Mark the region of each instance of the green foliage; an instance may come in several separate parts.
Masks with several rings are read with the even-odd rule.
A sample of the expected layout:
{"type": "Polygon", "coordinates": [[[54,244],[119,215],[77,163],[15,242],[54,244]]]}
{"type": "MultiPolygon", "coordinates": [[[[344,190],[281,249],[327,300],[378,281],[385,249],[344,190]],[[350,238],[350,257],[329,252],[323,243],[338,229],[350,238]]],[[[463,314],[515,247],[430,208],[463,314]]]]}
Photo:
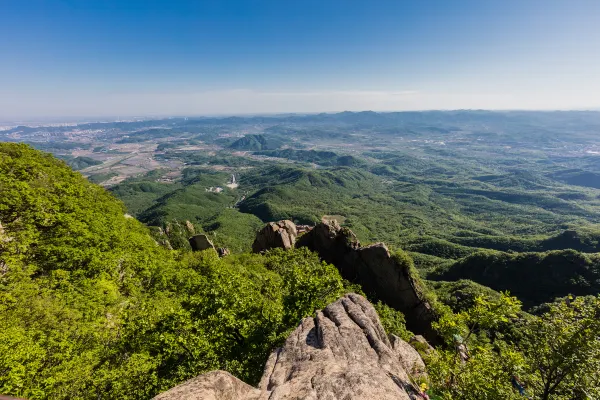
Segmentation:
{"type": "Polygon", "coordinates": [[[416,252],[434,256],[439,258],[450,259],[457,259],[465,257],[476,252],[475,248],[464,246],[447,241],[447,240],[423,237],[407,246],[407,249],[413,252],[416,252]]]}
{"type": "Polygon", "coordinates": [[[313,314],[316,308],[321,308],[344,292],[342,282],[335,268],[322,264],[316,256],[304,251],[274,252],[264,256],[247,254],[219,259],[214,252],[187,253],[181,261],[172,300],[155,297],[131,312],[123,327],[124,336],[115,346],[115,351],[109,358],[110,365],[128,370],[133,366],[120,364],[123,353],[135,359],[146,359],[145,370],[141,376],[148,381],[142,388],[132,377],[125,374],[111,375],[105,384],[106,398],[124,397],[133,387],[140,391],[134,398],[145,398],[208,370],[221,369],[228,371],[254,385],[260,377],[264,363],[270,352],[279,345],[302,318],[313,314]],[[124,389],[113,389],[115,379],[124,389]]]}
{"type": "Polygon", "coordinates": [[[600,392],[600,380],[597,373],[600,366],[600,340],[598,333],[600,326],[600,298],[586,297],[559,302],[549,305],[549,311],[539,317],[525,316],[519,313],[520,303],[504,293],[498,300],[487,300],[482,296],[476,298],[473,307],[453,315],[445,315],[435,326],[446,338],[449,344],[453,344],[454,349],[439,349],[428,358],[428,370],[434,389],[448,399],[485,399],[516,398],[517,392],[512,383],[515,376],[524,387],[527,395],[536,399],[594,399],[600,392]],[[511,337],[502,334],[507,324],[516,325],[519,334],[511,337]]]}
{"type": "Polygon", "coordinates": [[[482,296],[475,297],[473,307],[455,314],[445,314],[434,326],[445,339],[451,349],[440,349],[429,357],[427,361],[429,374],[435,389],[444,394],[444,398],[453,399],[508,399],[517,398],[517,394],[512,387],[511,382],[514,366],[523,364],[523,356],[495,336],[500,327],[516,318],[521,304],[514,298],[503,293],[498,299],[490,300],[482,296]]]}
{"type": "Polygon", "coordinates": [[[180,189],[182,185],[176,184],[168,184],[156,182],[157,177],[147,175],[141,178],[127,180],[110,188],[110,192],[124,202],[130,214],[137,217],[144,211],[150,207],[159,199],[163,196],[173,191],[180,189]]]}
{"type": "Polygon", "coordinates": [[[561,301],[550,305],[549,311],[540,317],[529,320],[523,328],[525,339],[521,347],[528,361],[529,385],[538,394],[540,399],[571,399],[575,398],[594,399],[600,396],[600,344],[600,297],[580,298],[561,301]]]}
{"type": "Polygon", "coordinates": [[[221,213],[203,223],[204,230],[211,233],[215,246],[226,247],[231,251],[235,253],[239,253],[251,250],[251,246],[257,231],[258,231],[265,225],[262,221],[252,214],[241,213],[237,209],[231,208],[227,208],[221,213]]]}
{"type": "Polygon", "coordinates": [[[436,394],[441,398],[449,400],[471,400],[475,399],[494,400],[506,399],[515,400],[524,398],[511,386],[512,369],[514,365],[518,365],[523,363],[521,355],[507,347],[502,347],[500,353],[488,346],[476,348],[467,362],[462,363],[453,351],[439,350],[426,359],[428,372],[432,385],[432,392],[436,394]]]}
{"type": "Polygon", "coordinates": [[[430,275],[436,279],[447,280],[469,279],[499,291],[508,290],[522,300],[525,305],[529,307],[553,300],[556,297],[568,295],[593,295],[600,292],[600,256],[596,254],[585,254],[570,250],[539,253],[504,253],[488,251],[476,253],[459,261],[445,269],[441,269],[430,275]]]}
{"type": "Polygon", "coordinates": [[[501,325],[509,323],[513,319],[517,318],[517,314],[520,310],[521,304],[517,299],[506,294],[502,294],[498,299],[488,299],[480,295],[475,298],[473,306],[467,310],[454,314],[450,313],[446,314],[438,321],[434,324],[434,328],[446,339],[447,343],[451,344],[455,342],[457,336],[464,338],[464,344],[469,344],[469,339],[474,335],[483,334],[479,339],[485,340],[485,335],[498,330],[501,325]]]}
{"type": "Polygon", "coordinates": [[[427,284],[434,289],[439,300],[451,308],[453,312],[460,312],[465,311],[473,307],[476,303],[476,299],[482,296],[487,299],[496,300],[500,298],[501,294],[485,286],[481,285],[469,280],[460,280],[455,282],[433,281],[428,281],[427,284]]]}
{"type": "MultiPolygon", "coordinates": [[[[126,204],[127,212],[152,225],[155,239],[180,251],[165,251],[136,220],[123,217],[123,206],[54,159],[18,145],[0,144],[0,391],[30,398],[146,398],[206,369],[224,368],[251,382],[255,381],[265,357],[301,317],[326,304],[346,283],[309,253],[271,254],[264,256],[236,255],[221,261],[209,254],[185,254],[189,232],[184,221],[191,221],[197,232],[207,232],[215,243],[240,253],[249,250],[255,231],[266,221],[287,218],[304,223],[317,223],[323,214],[340,215],[364,243],[380,241],[410,251],[417,269],[428,278],[458,281],[429,283],[422,294],[439,312],[442,329],[466,336],[471,358],[462,364],[454,351],[440,349],[430,363],[430,374],[445,398],[512,398],[517,393],[510,385],[511,374],[518,373],[532,396],[540,397],[546,382],[558,382],[550,398],[598,398],[597,374],[583,374],[577,363],[592,371],[600,370],[595,353],[583,341],[597,347],[592,331],[593,307],[580,305],[570,311],[561,303],[540,307],[543,317],[525,315],[498,293],[472,282],[512,292],[529,308],[565,295],[597,295],[600,291],[598,269],[600,198],[597,181],[600,170],[599,157],[581,152],[596,141],[599,113],[548,113],[459,111],[416,113],[345,113],[307,116],[147,121],[82,124],[79,129],[99,130],[93,150],[125,155],[115,142],[132,143],[151,149],[159,143],[153,158],[167,167],[184,164],[191,166],[166,183],[163,170],[128,180],[110,189],[126,204]],[[230,149],[232,130],[256,132],[263,128],[263,135],[247,135],[230,149]],[[243,152],[231,153],[237,147],[279,158],[266,160],[243,152]],[[181,146],[208,144],[211,150],[188,151],[181,146]],[[234,172],[240,185],[236,190],[225,187],[234,172]],[[436,302],[452,307],[454,316],[436,302]],[[211,187],[223,187],[223,192],[206,191],[211,187]],[[274,150],[287,143],[294,148],[274,150]]],[[[19,137],[61,155],[90,145],[59,138],[72,127],[20,127],[3,132],[4,137],[19,137]],[[45,142],[49,131],[54,140],[45,142]]],[[[383,304],[376,305],[387,331],[406,336],[402,315],[383,304]]],[[[89,180],[103,183],[112,176],[106,168],[89,180]]],[[[72,167],[84,167],[90,161],[81,157],[72,167]]]]}
{"type": "Polygon", "coordinates": [[[110,179],[116,176],[118,176],[118,174],[114,172],[108,172],[106,173],[93,174],[89,176],[88,175],[88,180],[93,183],[99,184],[109,180],[110,179]]]}
{"type": "Polygon", "coordinates": [[[257,151],[253,154],[270,157],[284,158],[290,160],[291,160],[317,164],[323,166],[348,166],[359,167],[365,164],[362,160],[350,155],[340,156],[334,152],[328,151],[304,150],[288,149],[276,150],[257,151]]]}
{"type": "Polygon", "coordinates": [[[415,268],[418,270],[420,275],[424,277],[427,277],[429,273],[438,269],[445,269],[449,267],[455,261],[439,257],[421,253],[409,251],[408,253],[411,257],[413,259],[415,268]]]}
{"type": "Polygon", "coordinates": [[[542,252],[552,250],[571,249],[583,252],[594,253],[600,251],[599,243],[600,233],[597,228],[589,227],[578,227],[578,229],[568,229],[551,236],[545,236],[526,238],[515,236],[499,236],[483,235],[475,237],[456,237],[452,240],[456,243],[468,246],[491,249],[502,251],[531,252],[542,252]]]}
{"type": "Polygon", "coordinates": [[[393,334],[408,342],[414,334],[406,329],[406,322],[403,314],[396,310],[379,301],[379,302],[373,304],[378,314],[383,327],[388,334],[393,334]]]}
{"type": "Polygon", "coordinates": [[[282,141],[278,137],[259,135],[247,135],[233,142],[229,147],[229,148],[237,150],[251,150],[255,151],[275,149],[279,148],[282,144],[282,141]]]}
{"type": "Polygon", "coordinates": [[[48,155],[41,154],[24,145],[0,144],[0,185],[3,195],[0,199],[0,220],[3,228],[0,243],[0,327],[3,345],[10,349],[0,361],[0,391],[33,399],[50,397],[61,398],[72,397],[90,383],[94,365],[102,358],[101,352],[105,344],[118,334],[119,322],[125,307],[144,293],[161,289],[161,282],[156,280],[158,271],[172,269],[173,261],[149,236],[146,229],[140,223],[124,216],[124,207],[102,188],[91,184],[80,175],[71,171],[65,164],[48,155]]]}
{"type": "Polygon", "coordinates": [[[64,156],[63,158],[69,167],[75,170],[79,170],[87,168],[87,167],[102,164],[102,162],[89,157],[85,157],[81,156],[77,157],[64,156]]]}
{"type": "Polygon", "coordinates": [[[302,319],[336,299],[347,290],[337,270],[306,250],[274,251],[264,255],[243,254],[219,259],[214,252],[187,253],[171,252],[156,244],[145,227],[135,220],[124,215],[124,207],[102,188],[92,184],[51,156],[41,154],[24,145],[0,144],[0,187],[4,195],[0,200],[0,392],[31,399],[105,398],[146,399],[187,379],[215,368],[224,369],[251,383],[256,383],[268,355],[302,319]]]}
{"type": "Polygon", "coordinates": [[[565,182],[572,185],[588,187],[600,189],[600,174],[588,171],[574,169],[576,170],[571,170],[559,171],[552,176],[557,179],[565,182]]]}

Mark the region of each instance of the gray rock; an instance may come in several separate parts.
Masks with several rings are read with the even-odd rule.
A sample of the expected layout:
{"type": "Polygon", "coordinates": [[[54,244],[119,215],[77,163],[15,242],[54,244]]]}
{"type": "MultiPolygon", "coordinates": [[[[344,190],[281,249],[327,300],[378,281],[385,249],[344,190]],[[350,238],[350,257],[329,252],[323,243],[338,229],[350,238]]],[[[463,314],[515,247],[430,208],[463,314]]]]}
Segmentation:
{"type": "Polygon", "coordinates": [[[219,247],[218,249],[217,247],[217,252],[219,256],[219,257],[223,257],[227,256],[231,254],[229,249],[224,247],[219,247]]]}
{"type": "Polygon", "coordinates": [[[252,246],[252,251],[255,253],[259,253],[270,249],[277,248],[289,249],[293,248],[296,240],[297,234],[296,226],[292,221],[286,220],[268,223],[266,226],[257,233],[255,240],[252,246]]]}
{"type": "Polygon", "coordinates": [[[189,234],[194,235],[195,233],[195,229],[193,224],[188,220],[185,221],[185,226],[189,234]]]}
{"type": "Polygon", "coordinates": [[[390,335],[390,340],[393,349],[405,370],[412,378],[427,377],[425,364],[418,351],[410,344],[394,335],[390,335]]]}
{"type": "Polygon", "coordinates": [[[201,251],[205,250],[210,249],[216,250],[213,244],[208,238],[205,234],[199,234],[189,238],[189,242],[191,246],[193,251],[201,251]]]}
{"type": "Polygon", "coordinates": [[[397,337],[388,338],[372,305],[360,295],[348,294],[317,313],[314,318],[305,318],[286,341],[283,347],[274,351],[268,360],[258,389],[252,388],[226,372],[218,371],[208,373],[188,381],[156,397],[157,400],[210,400],[215,399],[270,400],[333,399],[354,400],[364,399],[397,400],[421,399],[410,377],[411,370],[425,373],[420,369],[424,365],[417,352],[397,337]]]}
{"type": "Polygon", "coordinates": [[[349,281],[360,284],[365,293],[404,313],[408,329],[425,337],[430,343],[437,344],[442,342],[441,338],[432,327],[432,322],[436,321],[438,316],[423,295],[423,291],[418,281],[414,279],[408,267],[394,258],[383,243],[362,247],[353,232],[349,229],[340,227],[336,221],[323,221],[298,239],[295,247],[306,247],[319,254],[320,258],[327,262],[336,266],[342,276],[349,281]]]}
{"type": "Polygon", "coordinates": [[[224,371],[212,371],[205,374],[201,375],[171,389],[155,397],[154,400],[241,400],[251,400],[268,399],[268,397],[263,397],[266,393],[243,382],[229,373],[224,371]]]}

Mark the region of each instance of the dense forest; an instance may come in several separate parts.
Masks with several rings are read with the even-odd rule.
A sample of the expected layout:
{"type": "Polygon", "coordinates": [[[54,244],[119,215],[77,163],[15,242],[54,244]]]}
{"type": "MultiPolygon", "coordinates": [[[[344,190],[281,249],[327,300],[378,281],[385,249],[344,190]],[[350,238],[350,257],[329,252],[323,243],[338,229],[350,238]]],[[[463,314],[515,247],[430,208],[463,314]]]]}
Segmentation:
{"type": "Polygon", "coordinates": [[[348,289],[335,268],[325,264],[308,251],[273,252],[263,256],[246,254],[219,259],[215,254],[168,251],[157,244],[146,227],[125,214],[125,207],[101,187],[91,184],[61,161],[22,145],[0,144],[0,185],[3,195],[0,204],[0,295],[0,392],[35,399],[107,398],[147,398],[201,372],[222,368],[249,382],[255,382],[269,353],[301,319],[334,300],[348,289]]]}

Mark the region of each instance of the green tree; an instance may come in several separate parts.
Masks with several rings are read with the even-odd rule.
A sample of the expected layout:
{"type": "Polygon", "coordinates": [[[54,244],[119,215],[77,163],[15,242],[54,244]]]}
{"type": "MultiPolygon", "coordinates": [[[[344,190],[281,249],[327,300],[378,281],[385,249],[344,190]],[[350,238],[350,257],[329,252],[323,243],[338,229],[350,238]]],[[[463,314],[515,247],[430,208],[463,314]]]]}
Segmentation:
{"type": "Polygon", "coordinates": [[[509,345],[495,336],[500,327],[515,318],[520,310],[520,301],[503,292],[499,298],[490,299],[481,295],[476,297],[472,307],[459,313],[445,313],[434,326],[446,340],[449,348],[436,350],[427,360],[428,368],[433,388],[447,399],[507,399],[518,398],[511,384],[511,378],[514,368],[523,365],[523,356],[509,345]]]}
{"type": "Polygon", "coordinates": [[[450,313],[444,315],[434,326],[444,337],[449,344],[455,342],[455,336],[459,335],[464,338],[463,343],[467,346],[471,344],[471,338],[479,333],[491,333],[498,329],[502,324],[509,323],[511,319],[516,318],[521,308],[521,304],[518,299],[509,295],[508,293],[502,293],[500,297],[496,299],[489,299],[482,295],[475,297],[473,306],[465,311],[454,314],[450,313]]]}
{"type": "Polygon", "coordinates": [[[531,378],[529,383],[541,399],[594,399],[600,397],[600,297],[581,297],[574,300],[561,301],[550,305],[549,311],[540,317],[531,320],[524,327],[525,339],[523,343],[523,351],[527,359],[531,378]]]}

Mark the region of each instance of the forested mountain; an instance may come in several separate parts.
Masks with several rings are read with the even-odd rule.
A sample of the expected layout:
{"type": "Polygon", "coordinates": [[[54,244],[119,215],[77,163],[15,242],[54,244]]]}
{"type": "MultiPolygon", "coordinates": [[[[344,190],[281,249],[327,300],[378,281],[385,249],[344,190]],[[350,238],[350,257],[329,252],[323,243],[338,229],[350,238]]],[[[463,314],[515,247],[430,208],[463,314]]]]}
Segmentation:
{"type": "Polygon", "coordinates": [[[269,150],[278,148],[282,144],[279,140],[272,138],[268,138],[263,135],[247,135],[233,142],[229,147],[230,148],[236,150],[253,150],[251,151],[269,150]]]}
{"type": "Polygon", "coordinates": [[[114,398],[147,398],[203,371],[223,368],[250,382],[255,381],[268,354],[303,317],[324,306],[346,291],[337,271],[306,251],[275,252],[265,256],[246,254],[219,259],[216,255],[167,251],[154,241],[147,228],[126,214],[123,205],[101,187],[91,184],[61,161],[25,146],[1,143],[0,148],[0,224],[0,393],[13,394],[31,399],[114,398]]]}
{"type": "MultiPolygon", "coordinates": [[[[438,346],[435,355],[425,355],[432,395],[467,400],[474,390],[483,398],[513,398],[510,376],[516,372],[539,398],[547,391],[544,381],[558,383],[547,398],[572,399],[584,391],[598,396],[599,382],[581,370],[600,370],[599,347],[593,334],[600,289],[600,191],[593,181],[600,172],[593,135],[600,126],[599,113],[505,113],[460,111],[417,113],[347,113],[301,116],[155,120],[142,122],[80,125],[95,131],[66,140],[59,139],[67,127],[17,127],[0,133],[3,139],[23,139],[62,157],[64,162],[22,144],[0,143],[0,392],[33,399],[60,398],[149,398],[189,378],[214,369],[224,370],[251,384],[256,384],[269,353],[283,342],[301,320],[350,291],[362,293],[362,286],[344,280],[339,270],[306,249],[273,250],[263,254],[250,254],[256,232],[268,222],[285,219],[310,228],[324,219],[337,221],[365,246],[381,241],[402,259],[436,312],[435,328],[450,347],[438,346]],[[192,252],[188,237],[203,233],[217,246],[232,253],[221,259],[213,252],[192,252]],[[556,350],[573,354],[560,382],[545,374],[556,360],[556,350]],[[457,362],[453,334],[462,337],[472,353],[465,363],[457,362]],[[42,141],[54,128],[57,140],[42,141]],[[549,338],[564,347],[548,347],[549,338]]],[[[386,330],[409,340],[402,312],[371,298],[386,330]]]]}

